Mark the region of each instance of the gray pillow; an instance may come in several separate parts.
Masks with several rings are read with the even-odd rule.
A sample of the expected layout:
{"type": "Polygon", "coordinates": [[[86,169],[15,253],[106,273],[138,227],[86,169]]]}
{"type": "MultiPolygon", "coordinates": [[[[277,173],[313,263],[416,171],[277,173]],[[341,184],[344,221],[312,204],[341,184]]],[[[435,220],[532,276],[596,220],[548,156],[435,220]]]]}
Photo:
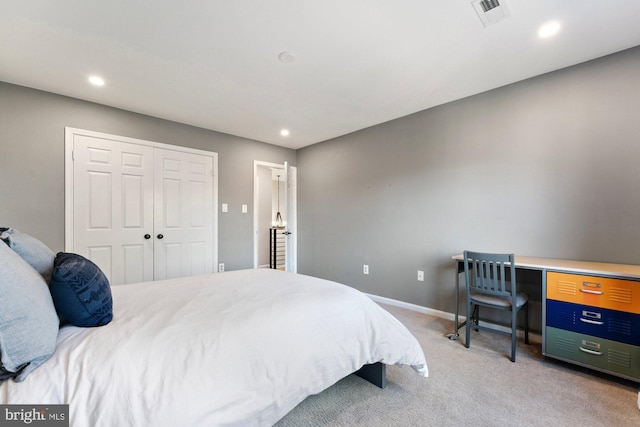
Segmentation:
{"type": "Polygon", "coordinates": [[[42,276],[6,245],[0,241],[0,381],[10,378],[21,381],[38,366],[49,358],[55,349],[59,325],[59,320],[47,285],[42,276]]]}
{"type": "Polygon", "coordinates": [[[55,255],[46,245],[37,239],[27,234],[11,228],[0,228],[0,239],[4,240],[8,245],[30,265],[44,277],[46,282],[49,283],[51,279],[55,255]]]}

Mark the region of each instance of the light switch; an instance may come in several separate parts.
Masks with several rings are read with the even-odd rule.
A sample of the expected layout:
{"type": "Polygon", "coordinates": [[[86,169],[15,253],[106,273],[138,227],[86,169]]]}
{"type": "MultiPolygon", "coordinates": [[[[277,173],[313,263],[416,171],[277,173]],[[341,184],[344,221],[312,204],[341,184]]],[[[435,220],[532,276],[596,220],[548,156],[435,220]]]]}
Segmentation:
{"type": "Polygon", "coordinates": [[[242,207],[242,213],[246,213],[248,212],[248,208],[246,204],[243,204],[242,207]]]}
{"type": "Polygon", "coordinates": [[[229,212],[228,211],[228,205],[227,203],[223,203],[221,208],[223,213],[229,212]]]}

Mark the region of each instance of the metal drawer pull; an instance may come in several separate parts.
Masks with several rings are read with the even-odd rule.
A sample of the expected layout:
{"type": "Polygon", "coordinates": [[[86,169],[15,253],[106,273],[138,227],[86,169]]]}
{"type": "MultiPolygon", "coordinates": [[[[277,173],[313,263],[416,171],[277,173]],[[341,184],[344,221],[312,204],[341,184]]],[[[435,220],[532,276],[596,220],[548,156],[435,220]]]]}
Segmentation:
{"type": "Polygon", "coordinates": [[[583,281],[583,286],[588,287],[597,288],[601,288],[601,284],[596,282],[583,281]]]}
{"type": "Polygon", "coordinates": [[[582,289],[581,287],[580,291],[584,293],[599,295],[601,295],[605,293],[602,291],[595,291],[587,289],[582,289]]]}
{"type": "Polygon", "coordinates": [[[580,318],[580,322],[581,320],[582,322],[596,325],[602,325],[605,323],[601,321],[596,321],[588,319],[580,318]]]}
{"type": "Polygon", "coordinates": [[[604,354],[601,352],[592,350],[585,348],[581,346],[580,345],[579,349],[584,352],[590,354],[595,355],[599,355],[597,356],[604,354]]]}
{"type": "Polygon", "coordinates": [[[583,281],[583,288],[580,289],[582,292],[592,294],[601,295],[605,292],[587,289],[584,288],[598,289],[602,288],[601,287],[601,284],[596,282],[583,281]]]}

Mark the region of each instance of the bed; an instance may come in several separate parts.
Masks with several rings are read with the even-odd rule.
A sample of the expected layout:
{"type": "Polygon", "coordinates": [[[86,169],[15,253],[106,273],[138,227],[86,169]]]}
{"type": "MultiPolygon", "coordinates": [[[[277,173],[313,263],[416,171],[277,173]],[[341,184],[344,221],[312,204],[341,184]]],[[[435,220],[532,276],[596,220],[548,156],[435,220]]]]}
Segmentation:
{"type": "Polygon", "coordinates": [[[395,318],[357,290],[337,283],[308,276],[267,269],[254,269],[111,287],[114,320],[104,326],[89,328],[66,326],[59,328],[54,354],[20,382],[6,380],[0,387],[0,402],[7,404],[69,404],[71,426],[266,426],[274,424],[308,396],[319,393],[351,373],[376,363],[411,366],[420,376],[428,376],[424,353],[414,336],[395,318]]]}

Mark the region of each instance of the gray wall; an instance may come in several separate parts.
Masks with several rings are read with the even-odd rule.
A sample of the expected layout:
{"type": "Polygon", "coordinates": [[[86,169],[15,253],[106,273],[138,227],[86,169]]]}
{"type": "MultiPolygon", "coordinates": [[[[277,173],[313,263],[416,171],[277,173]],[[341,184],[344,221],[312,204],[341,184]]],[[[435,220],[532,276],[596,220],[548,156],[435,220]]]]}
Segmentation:
{"type": "Polygon", "coordinates": [[[614,55],[440,106],[336,139],[298,150],[299,192],[299,272],[347,283],[366,292],[448,312],[454,310],[454,265],[450,257],[465,250],[513,252],[519,255],[640,264],[640,47],[614,55]],[[415,280],[418,269],[425,271],[425,282],[415,280]],[[362,264],[370,265],[370,276],[362,275],[362,264]]]}
{"type": "Polygon", "coordinates": [[[271,162],[296,164],[296,152],[292,150],[113,108],[0,82],[0,226],[10,226],[38,237],[55,251],[64,250],[64,130],[65,126],[217,152],[219,165],[219,203],[229,203],[229,213],[219,213],[219,262],[224,262],[227,270],[253,267],[253,160],[271,162]],[[247,214],[241,214],[241,204],[250,206],[247,214]]]}
{"type": "MultiPolygon", "coordinates": [[[[297,151],[299,272],[340,281],[370,293],[446,311],[453,311],[453,255],[467,249],[513,252],[524,255],[640,264],[640,169],[637,164],[640,157],[640,47],[425,111],[297,151]],[[425,270],[425,282],[416,281],[416,270],[425,270]],[[364,263],[370,264],[370,276],[361,275],[364,263]]],[[[38,236],[55,251],[64,249],[64,126],[68,126],[219,152],[219,202],[229,204],[230,212],[219,216],[220,260],[229,269],[252,267],[253,160],[296,165],[295,151],[0,82],[0,225],[9,225],[38,236]],[[250,205],[249,214],[240,214],[241,203],[250,205]]]]}

